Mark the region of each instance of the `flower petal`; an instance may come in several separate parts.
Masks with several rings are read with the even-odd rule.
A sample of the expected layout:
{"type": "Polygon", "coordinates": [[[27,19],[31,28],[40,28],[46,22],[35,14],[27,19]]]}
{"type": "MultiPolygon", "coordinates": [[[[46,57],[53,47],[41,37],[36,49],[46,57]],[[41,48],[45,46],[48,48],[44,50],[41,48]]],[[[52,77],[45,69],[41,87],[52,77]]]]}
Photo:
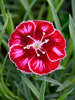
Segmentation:
{"type": "Polygon", "coordinates": [[[49,39],[49,42],[47,42],[51,45],[57,45],[63,48],[67,47],[66,46],[66,42],[64,38],[60,32],[61,31],[55,30],[55,32],[54,33],[50,35],[45,38],[44,38],[43,42],[45,39],[49,39]]]}
{"type": "Polygon", "coordinates": [[[17,68],[21,70],[26,72],[31,73],[31,72],[28,65],[29,60],[33,57],[34,53],[34,50],[31,48],[27,50],[24,50],[23,47],[24,46],[16,45],[14,47],[13,45],[10,49],[9,54],[10,59],[16,64],[17,68]]]}
{"type": "Polygon", "coordinates": [[[12,38],[10,39],[9,40],[9,44],[10,48],[11,46],[16,44],[21,45],[22,43],[21,44],[21,39],[16,39],[12,38]]]}
{"type": "Polygon", "coordinates": [[[60,60],[53,62],[52,62],[48,59],[46,55],[43,55],[43,56],[39,58],[40,57],[35,56],[30,60],[28,64],[29,64],[29,67],[32,72],[36,74],[43,75],[43,74],[47,74],[57,69],[60,63],[60,60]]]}
{"type": "Polygon", "coordinates": [[[9,41],[9,47],[13,46],[11,45],[20,44],[24,45],[31,44],[33,41],[29,38],[26,36],[29,35],[34,38],[35,24],[31,21],[26,21],[28,22],[23,22],[19,25],[17,26],[15,30],[11,35],[11,39],[9,41]],[[16,42],[17,41],[19,42],[16,42]]]}
{"type": "Polygon", "coordinates": [[[31,60],[29,58],[25,58],[16,63],[17,68],[22,71],[24,71],[28,73],[32,73],[30,69],[29,70],[28,62],[31,60]]]}
{"type": "Polygon", "coordinates": [[[66,56],[65,49],[60,47],[61,46],[54,46],[46,45],[42,47],[46,48],[45,49],[49,58],[51,61],[55,61],[61,59],[62,59],[66,56]]]}
{"type": "Polygon", "coordinates": [[[35,37],[37,40],[41,40],[42,36],[43,36],[43,32],[45,32],[45,33],[44,37],[45,36],[52,34],[54,32],[54,28],[52,24],[52,23],[45,21],[40,21],[34,20],[33,22],[35,23],[36,27],[35,33],[35,37]]]}
{"type": "Polygon", "coordinates": [[[61,34],[58,30],[55,30],[55,31],[52,35],[48,36],[42,40],[44,41],[45,39],[49,39],[49,42],[44,44],[42,47],[45,49],[50,59],[50,60],[54,60],[52,61],[57,60],[64,58],[66,56],[65,52],[66,42],[62,35],[61,34]]]}

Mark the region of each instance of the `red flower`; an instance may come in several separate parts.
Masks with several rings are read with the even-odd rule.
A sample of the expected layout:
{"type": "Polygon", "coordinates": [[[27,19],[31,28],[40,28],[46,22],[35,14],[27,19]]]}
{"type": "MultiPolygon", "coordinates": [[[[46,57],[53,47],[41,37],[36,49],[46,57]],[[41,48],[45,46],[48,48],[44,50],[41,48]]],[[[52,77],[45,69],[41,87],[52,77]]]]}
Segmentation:
{"type": "Polygon", "coordinates": [[[43,74],[47,74],[57,69],[60,63],[61,59],[62,59],[66,56],[65,51],[65,47],[66,47],[65,43],[65,39],[63,37],[60,32],[53,27],[52,23],[45,21],[39,21],[36,20],[32,21],[23,22],[19,25],[17,26],[15,30],[11,35],[11,39],[9,39],[9,48],[10,46],[9,56],[10,58],[16,65],[19,70],[24,71],[28,73],[32,73],[32,72],[36,74],[43,75],[43,74]]]}

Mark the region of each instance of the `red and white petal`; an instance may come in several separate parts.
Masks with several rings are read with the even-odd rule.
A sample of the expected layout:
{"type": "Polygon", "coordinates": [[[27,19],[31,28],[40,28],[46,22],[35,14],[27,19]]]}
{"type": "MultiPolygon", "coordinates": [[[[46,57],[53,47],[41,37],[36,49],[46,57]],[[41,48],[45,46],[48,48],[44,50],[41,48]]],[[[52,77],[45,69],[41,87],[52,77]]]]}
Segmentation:
{"type": "Polygon", "coordinates": [[[19,39],[20,38],[14,38],[16,39],[13,38],[9,39],[9,44],[8,42],[9,47],[13,46],[14,45],[22,45],[26,46],[33,43],[34,41],[27,37],[28,36],[23,36],[19,39]]]}
{"type": "Polygon", "coordinates": [[[66,43],[65,39],[64,38],[58,30],[55,30],[55,31],[52,35],[48,36],[42,40],[45,41],[45,39],[49,39],[48,43],[46,43],[42,46],[46,51],[51,61],[52,60],[53,61],[61,59],[65,57],[66,55],[65,51],[66,43]]]}
{"type": "Polygon", "coordinates": [[[58,45],[63,48],[66,48],[66,42],[64,38],[60,32],[59,30],[55,30],[54,35],[53,33],[50,37],[50,39],[53,39],[51,40],[55,43],[54,44],[58,45]]]}
{"type": "Polygon", "coordinates": [[[34,22],[36,27],[35,32],[35,37],[37,40],[41,40],[42,36],[43,36],[43,32],[45,32],[45,33],[44,37],[53,33],[54,32],[54,28],[52,24],[53,23],[51,23],[47,21],[39,21],[35,20],[32,22],[34,22]]]}
{"type": "Polygon", "coordinates": [[[11,38],[10,40],[9,38],[9,44],[8,44],[10,48],[12,45],[19,44],[17,45],[22,45],[21,40],[22,39],[15,39],[11,38]]]}
{"type": "Polygon", "coordinates": [[[28,64],[29,64],[29,67],[30,69],[33,73],[41,75],[50,73],[58,68],[59,64],[60,64],[60,60],[53,62],[52,62],[48,59],[46,55],[45,55],[40,58],[36,56],[35,56],[30,60],[28,64]]]}
{"type": "Polygon", "coordinates": [[[28,73],[32,73],[30,69],[29,70],[28,62],[31,60],[29,58],[25,58],[21,60],[17,62],[16,61],[16,65],[19,70],[24,71],[28,73]]]}
{"type": "Polygon", "coordinates": [[[29,35],[34,38],[35,25],[34,22],[30,21],[26,21],[28,22],[23,22],[19,25],[17,26],[15,30],[11,35],[10,37],[12,38],[9,40],[9,44],[10,48],[13,44],[14,44],[14,45],[19,43],[15,41],[20,41],[20,42],[23,46],[23,43],[25,45],[29,44],[33,42],[30,38],[27,37],[27,35],[29,35]],[[13,40],[14,38],[14,42],[13,40]],[[18,40],[16,40],[16,39],[17,39],[18,40]],[[13,42],[15,43],[12,43],[13,42]]]}
{"type": "Polygon", "coordinates": [[[13,32],[11,35],[11,38],[20,38],[20,35],[24,35],[22,36],[28,35],[32,35],[30,36],[34,37],[35,25],[32,21],[26,21],[28,22],[23,22],[17,26],[15,31],[17,32],[13,32]]]}
{"type": "Polygon", "coordinates": [[[65,49],[59,46],[51,46],[47,45],[45,46],[44,44],[43,48],[44,47],[50,60],[52,61],[56,61],[62,59],[66,56],[65,49]]]}
{"type": "Polygon", "coordinates": [[[61,31],[55,30],[55,32],[49,36],[45,37],[43,40],[44,42],[45,39],[49,39],[48,45],[49,43],[52,47],[52,45],[57,45],[63,48],[67,47],[66,46],[66,42],[64,38],[60,32],[61,31]]]}
{"type": "Polygon", "coordinates": [[[17,68],[21,70],[26,72],[31,73],[31,72],[28,65],[29,60],[33,57],[34,53],[34,49],[33,51],[32,48],[28,50],[24,50],[23,47],[23,46],[22,46],[17,45],[13,46],[10,48],[9,55],[10,58],[13,62],[14,63],[16,64],[17,68]]]}

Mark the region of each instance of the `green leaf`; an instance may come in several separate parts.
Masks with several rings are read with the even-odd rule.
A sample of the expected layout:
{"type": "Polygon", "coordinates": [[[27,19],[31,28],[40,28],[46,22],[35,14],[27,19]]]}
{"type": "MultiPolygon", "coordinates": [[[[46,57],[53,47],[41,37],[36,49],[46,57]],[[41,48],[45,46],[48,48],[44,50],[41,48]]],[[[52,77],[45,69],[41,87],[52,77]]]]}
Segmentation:
{"type": "Polygon", "coordinates": [[[75,23],[75,0],[71,0],[72,4],[72,9],[73,19],[75,23]]]}
{"type": "MultiPolygon", "coordinates": [[[[25,10],[27,11],[28,10],[30,5],[28,3],[26,0],[19,0],[22,4],[25,10]]],[[[28,15],[29,15],[29,19],[31,20],[35,18],[34,17],[31,11],[30,12],[28,15]]]]}
{"type": "Polygon", "coordinates": [[[48,11],[46,20],[52,22],[53,22],[53,17],[51,7],[52,6],[48,5],[48,11]]]}
{"type": "Polygon", "coordinates": [[[70,93],[74,90],[72,89],[73,90],[69,91],[58,98],[57,100],[62,100],[66,99],[69,94],[72,94],[70,93]]]}
{"type": "Polygon", "coordinates": [[[41,20],[45,9],[45,5],[44,3],[41,7],[40,12],[39,10],[38,18],[36,19],[41,20]]]}
{"type": "Polygon", "coordinates": [[[9,28],[10,32],[9,31],[10,35],[14,30],[14,27],[11,15],[9,12],[10,11],[7,12],[9,19],[8,21],[9,25],[8,24],[9,28]]]}
{"type": "Polygon", "coordinates": [[[69,23],[70,34],[73,42],[74,48],[74,52],[75,50],[75,25],[73,20],[70,14],[69,16],[69,20],[70,24],[69,23]]]}
{"type": "Polygon", "coordinates": [[[26,100],[33,100],[31,94],[31,92],[27,86],[24,82],[22,82],[23,86],[23,90],[22,91],[24,90],[24,94],[26,98],[26,100]]]}
{"type": "MultiPolygon", "coordinates": [[[[7,27],[7,31],[9,35],[13,32],[14,29],[12,19],[10,13],[8,11],[8,22],[7,27]]],[[[3,0],[0,0],[1,9],[4,21],[5,23],[7,16],[5,9],[3,0]]]]}
{"type": "Polygon", "coordinates": [[[69,80],[66,80],[61,87],[60,85],[56,91],[59,92],[60,92],[72,84],[71,83],[69,80]]]}
{"type": "MultiPolygon", "coordinates": [[[[49,100],[54,98],[56,98],[60,95],[59,94],[54,92],[55,93],[51,93],[45,96],[46,99],[47,97],[47,100],[49,99],[49,100]]],[[[56,100],[57,99],[55,99],[55,100],[56,100]]]]}
{"type": "Polygon", "coordinates": [[[0,0],[0,4],[3,17],[4,21],[5,21],[7,17],[5,9],[3,0],[0,0]]]}
{"type": "Polygon", "coordinates": [[[34,4],[35,4],[36,0],[33,0],[30,5],[26,12],[25,16],[24,16],[23,20],[27,20],[26,19],[30,11],[34,4]]]}
{"type": "Polygon", "coordinates": [[[3,62],[2,67],[2,73],[4,69],[4,68],[8,55],[8,53],[7,53],[3,62]]]}
{"type": "Polygon", "coordinates": [[[40,92],[39,94],[39,92],[29,79],[25,76],[27,75],[21,74],[22,81],[27,85],[37,98],[39,99],[40,92]]]}
{"type": "Polygon", "coordinates": [[[40,96],[39,100],[44,100],[44,96],[46,87],[46,77],[44,75],[44,81],[42,83],[40,90],[40,96]]]}
{"type": "Polygon", "coordinates": [[[72,67],[73,65],[72,72],[75,72],[75,24],[70,14],[69,16],[69,20],[70,24],[69,25],[70,35],[72,39],[74,49],[73,62],[72,67]]]}
{"type": "MultiPolygon", "coordinates": [[[[1,82],[0,83],[0,89],[1,93],[7,94],[7,93],[4,89],[1,82]]],[[[0,81],[1,81],[1,80],[0,79],[0,81]]]]}
{"type": "Polygon", "coordinates": [[[1,91],[2,91],[5,96],[6,94],[9,95],[15,99],[19,100],[19,97],[13,94],[13,92],[11,92],[5,84],[3,78],[3,70],[8,56],[8,53],[7,53],[5,58],[3,62],[1,70],[2,70],[1,73],[2,71],[0,79],[0,83],[1,87],[0,85],[1,91]]]}
{"type": "Polygon", "coordinates": [[[56,6],[56,11],[57,13],[63,3],[64,1],[65,0],[60,0],[60,3],[59,1],[57,8],[56,6]]]}
{"type": "Polygon", "coordinates": [[[0,36],[0,47],[1,49],[1,44],[3,37],[5,30],[7,26],[8,20],[8,15],[7,18],[3,27],[2,28],[0,36]]]}
{"type": "Polygon", "coordinates": [[[58,71],[59,70],[66,69],[61,65],[59,65],[58,71]]]}
{"type": "Polygon", "coordinates": [[[7,44],[6,40],[3,39],[2,42],[7,51],[9,51],[8,42],[7,44]]]}
{"type": "Polygon", "coordinates": [[[47,0],[49,5],[51,6],[51,8],[53,16],[54,21],[57,29],[61,31],[62,33],[62,31],[59,19],[54,7],[53,6],[50,0],[47,0]]]}
{"type": "Polygon", "coordinates": [[[70,40],[67,47],[67,55],[65,59],[64,59],[62,63],[64,67],[67,67],[68,65],[68,63],[72,53],[73,53],[73,45],[72,40],[70,40]]]}
{"type": "MultiPolygon", "coordinates": [[[[53,85],[57,85],[62,86],[62,84],[58,81],[54,79],[47,77],[46,78],[46,82],[48,82],[52,84],[53,85]]],[[[42,80],[43,82],[44,78],[42,76],[37,79],[38,80],[42,80]]]]}

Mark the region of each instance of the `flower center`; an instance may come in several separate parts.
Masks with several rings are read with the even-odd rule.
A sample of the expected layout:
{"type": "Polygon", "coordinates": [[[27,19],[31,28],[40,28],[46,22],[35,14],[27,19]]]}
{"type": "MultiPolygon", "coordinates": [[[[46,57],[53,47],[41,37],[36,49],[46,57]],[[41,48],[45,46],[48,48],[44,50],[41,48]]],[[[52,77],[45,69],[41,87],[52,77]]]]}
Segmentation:
{"type": "Polygon", "coordinates": [[[41,46],[49,41],[49,39],[45,39],[45,41],[43,43],[42,41],[45,34],[43,31],[43,35],[40,41],[38,40],[39,41],[34,40],[30,35],[26,36],[34,41],[34,43],[30,45],[28,45],[25,47],[22,48],[25,49],[30,49],[31,46],[34,48],[37,55],[38,58],[40,55],[40,53],[39,55],[37,51],[38,49],[41,53],[42,51],[42,54],[46,54],[44,53],[46,52],[41,50],[41,46]]]}
{"type": "Polygon", "coordinates": [[[33,47],[36,49],[40,49],[41,45],[41,42],[40,41],[36,41],[33,43],[33,47]]]}

